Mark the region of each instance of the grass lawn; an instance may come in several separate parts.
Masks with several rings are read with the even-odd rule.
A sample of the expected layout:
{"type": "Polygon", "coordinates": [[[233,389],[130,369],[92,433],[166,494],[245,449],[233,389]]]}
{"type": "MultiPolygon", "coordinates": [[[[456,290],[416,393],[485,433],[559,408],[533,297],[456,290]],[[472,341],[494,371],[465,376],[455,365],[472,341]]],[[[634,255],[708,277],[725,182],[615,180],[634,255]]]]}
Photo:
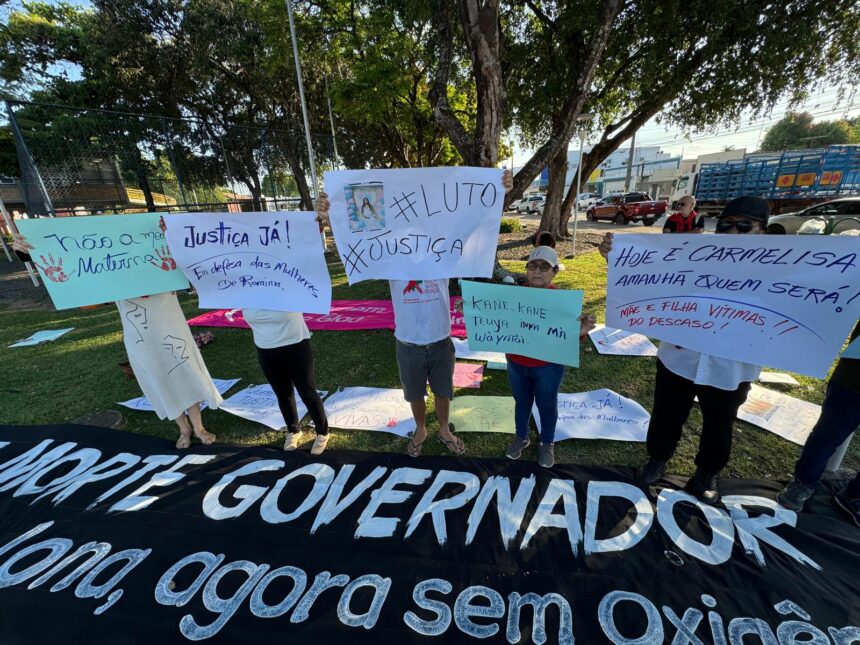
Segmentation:
{"type": "MultiPolygon", "coordinates": [[[[175,440],[176,424],[159,421],[155,414],[128,410],[115,403],[141,395],[136,382],[122,374],[117,364],[126,360],[116,308],[111,305],[88,311],[74,310],[56,312],[0,310],[0,424],[49,424],[66,422],[99,410],[121,409],[128,430],[175,440]],[[53,343],[31,348],[6,349],[9,344],[40,329],[74,327],[74,331],[53,343]]],[[[318,388],[333,391],[339,386],[399,387],[392,332],[383,330],[358,332],[315,332],[312,337],[318,388]]],[[[651,408],[656,359],[600,356],[587,341],[583,346],[580,369],[568,369],[561,391],[576,392],[607,387],[651,408]]],[[[738,420],[736,424],[733,457],[724,475],[779,479],[789,478],[801,448],[767,432],[738,420]]],[[[242,388],[264,382],[249,329],[215,329],[216,341],[201,351],[213,378],[242,378],[228,395],[242,388]]],[[[603,321],[606,287],[606,265],[594,251],[566,261],[566,268],[555,280],[560,287],[585,290],[585,310],[603,321]]],[[[645,458],[645,445],[610,441],[564,441],[556,447],[558,462],[633,466],[645,458]]],[[[281,435],[253,423],[219,411],[204,411],[205,423],[222,441],[261,444],[281,442],[281,435]]],[[[406,442],[392,435],[334,429],[329,449],[346,448],[379,451],[404,451],[406,442]]],[[[340,264],[331,268],[335,299],[388,299],[387,282],[372,281],[349,287],[340,264]]],[[[671,473],[691,474],[701,420],[699,409],[694,407],[678,451],[670,466],[671,473]]],[[[464,437],[470,456],[502,457],[509,436],[471,433],[464,437]]],[[[811,402],[821,403],[825,382],[795,374],[801,385],[794,387],[770,386],[811,402]]],[[[510,395],[506,372],[486,369],[482,388],[461,394],[510,395]]],[[[198,315],[196,297],[183,296],[180,301],[188,318],[198,315]]],[[[855,442],[844,465],[855,468],[860,464],[860,442],[855,442]]],[[[444,454],[444,446],[427,441],[424,454],[444,454]]],[[[524,271],[524,262],[507,262],[508,269],[524,271]]],[[[535,458],[535,443],[527,451],[526,458],[535,458]]],[[[304,443],[309,443],[314,435],[305,432],[304,443]]],[[[431,414],[430,431],[437,425],[431,414]]]]}

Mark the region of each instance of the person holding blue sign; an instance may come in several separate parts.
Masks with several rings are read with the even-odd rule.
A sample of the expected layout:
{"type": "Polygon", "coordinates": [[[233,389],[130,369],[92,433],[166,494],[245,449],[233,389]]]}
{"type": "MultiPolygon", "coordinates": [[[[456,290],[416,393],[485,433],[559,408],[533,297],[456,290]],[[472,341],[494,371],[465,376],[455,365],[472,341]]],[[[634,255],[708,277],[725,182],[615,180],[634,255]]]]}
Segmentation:
{"type": "MultiPolygon", "coordinates": [[[[179,426],[180,435],[175,448],[184,449],[190,447],[193,434],[204,446],[216,442],[216,436],[206,430],[202,421],[200,403],[204,401],[212,408],[220,407],[222,398],[211,378],[174,292],[169,292],[116,301],[123,329],[123,340],[133,372],[143,393],[160,419],[171,418],[179,426]]],[[[24,262],[29,260],[29,251],[33,248],[23,235],[15,234],[12,246],[24,262]]]]}
{"type": "MultiPolygon", "coordinates": [[[[554,466],[554,439],[558,413],[558,396],[565,370],[564,365],[515,354],[506,354],[508,367],[507,372],[515,404],[515,421],[516,435],[507,448],[506,454],[509,459],[517,460],[530,444],[529,433],[529,421],[532,415],[533,406],[537,406],[541,424],[540,440],[538,450],[538,464],[547,468],[554,466]]],[[[526,287],[556,289],[552,282],[559,269],[557,252],[551,246],[537,246],[530,254],[526,263],[527,281],[526,287]]],[[[581,315],[580,319],[579,340],[583,340],[596,323],[595,316],[581,315]]]]}
{"type": "MultiPolygon", "coordinates": [[[[638,480],[647,485],[655,484],[666,472],[669,459],[674,455],[694,402],[698,397],[703,419],[698,452],[695,458],[696,470],[685,486],[687,492],[708,503],[718,503],[720,496],[716,478],[730,459],[734,420],[741,405],[746,401],[751,385],[761,374],[761,366],[722,358],[690,350],[664,341],[659,346],[653,406],[646,442],[649,459],[637,473],[638,480]]],[[[765,234],[769,210],[767,202],[759,197],[745,196],[729,200],[718,219],[715,232],[726,234],[765,234]]],[[[608,232],[599,246],[600,254],[607,259],[612,248],[612,234],[608,232]]]]}
{"type": "MultiPolygon", "coordinates": [[[[806,503],[813,495],[821,479],[828,461],[836,451],[855,431],[860,425],[860,358],[841,357],[829,382],[819,418],[805,444],[800,458],[796,464],[794,477],[777,496],[777,500],[782,506],[795,511],[802,511],[806,503]]],[[[860,528],[860,471],[853,480],[833,497],[835,502],[860,528]]],[[[851,342],[856,342],[860,335],[860,321],[851,335],[851,342]]]]}

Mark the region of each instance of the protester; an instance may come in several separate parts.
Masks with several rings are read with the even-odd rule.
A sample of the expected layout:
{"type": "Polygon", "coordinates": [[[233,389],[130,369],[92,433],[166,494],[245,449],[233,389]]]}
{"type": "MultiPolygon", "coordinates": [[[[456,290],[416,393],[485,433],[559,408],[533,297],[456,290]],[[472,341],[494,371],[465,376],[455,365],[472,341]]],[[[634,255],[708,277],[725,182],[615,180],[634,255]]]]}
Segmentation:
{"type": "MultiPolygon", "coordinates": [[[[532,415],[533,405],[537,406],[541,427],[538,452],[538,464],[548,468],[554,466],[554,439],[558,413],[558,396],[565,370],[564,365],[515,354],[507,354],[508,377],[515,402],[515,419],[516,435],[509,445],[506,454],[509,459],[518,459],[530,444],[529,433],[529,421],[532,415]]],[[[537,246],[530,254],[526,264],[527,278],[526,287],[556,289],[552,282],[559,270],[557,253],[549,246],[537,246]]],[[[579,338],[580,342],[595,325],[595,317],[583,314],[580,318],[579,338]]]]}
{"type": "Polygon", "coordinates": [[[705,229],[705,225],[704,218],[695,210],[696,202],[695,197],[687,195],[678,200],[676,211],[667,217],[662,233],[704,233],[705,229]]]}
{"type": "Polygon", "coordinates": [[[302,313],[243,308],[243,317],[251,328],[261,368],[276,396],[280,410],[285,420],[287,433],[283,450],[290,451],[297,448],[301,431],[300,419],[297,412],[295,396],[296,390],[305,405],[314,424],[316,436],[310,452],[313,456],[323,454],[329,439],[329,427],[323,404],[315,385],[313,353],[310,342],[310,334],[302,313]]]}
{"type": "MultiPolygon", "coordinates": [[[[731,450],[733,423],[739,408],[745,401],[751,386],[761,372],[761,366],[721,358],[689,350],[667,342],[661,342],[657,356],[657,368],[653,407],[646,443],[649,460],[637,473],[640,482],[651,485],[666,473],[667,462],[675,452],[694,401],[698,397],[703,419],[695,473],[685,486],[685,490],[702,500],[711,503],[720,501],[716,477],[728,462],[731,450]]],[[[745,196],[729,200],[718,220],[715,232],[729,234],[766,234],[768,207],[766,200],[757,197],[745,196]]],[[[607,259],[612,247],[612,234],[607,234],[599,246],[600,253],[607,259]]]]}
{"type": "MultiPolygon", "coordinates": [[[[783,506],[795,511],[801,511],[806,503],[813,495],[820,481],[826,466],[838,447],[842,445],[860,425],[860,359],[841,358],[829,381],[820,416],[805,444],[801,456],[796,465],[794,477],[777,496],[777,501],[783,506]]],[[[851,482],[834,496],[835,503],[846,512],[860,528],[860,471],[851,482]]],[[[851,335],[852,342],[860,337],[860,320],[851,335]]]]}

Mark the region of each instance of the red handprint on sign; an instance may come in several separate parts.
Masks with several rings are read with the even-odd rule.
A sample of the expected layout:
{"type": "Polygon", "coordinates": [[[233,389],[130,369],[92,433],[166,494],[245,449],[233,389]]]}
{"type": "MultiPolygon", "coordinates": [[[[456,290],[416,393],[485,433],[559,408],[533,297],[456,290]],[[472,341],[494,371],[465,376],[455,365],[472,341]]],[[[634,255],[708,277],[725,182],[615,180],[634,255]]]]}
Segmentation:
{"type": "Polygon", "coordinates": [[[176,270],[177,266],[176,262],[172,257],[169,250],[166,246],[162,246],[160,251],[156,249],[155,253],[160,261],[152,260],[151,264],[164,271],[176,270]]]}
{"type": "Polygon", "coordinates": [[[34,261],[34,263],[44,274],[47,279],[53,282],[64,282],[68,280],[69,276],[63,269],[62,264],[62,258],[58,258],[56,262],[51,254],[46,261],[44,254],[40,258],[44,266],[40,265],[34,261]]]}
{"type": "Polygon", "coordinates": [[[386,425],[390,428],[396,426],[398,422],[395,418],[391,417],[390,416],[389,420],[386,425]]]}

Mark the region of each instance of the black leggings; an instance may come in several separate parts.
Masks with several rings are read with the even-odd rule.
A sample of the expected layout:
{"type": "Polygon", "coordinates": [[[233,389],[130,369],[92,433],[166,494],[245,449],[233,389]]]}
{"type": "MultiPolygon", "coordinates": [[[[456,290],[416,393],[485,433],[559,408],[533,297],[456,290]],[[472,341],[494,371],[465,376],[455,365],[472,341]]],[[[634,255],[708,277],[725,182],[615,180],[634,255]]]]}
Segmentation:
{"type": "Polygon", "coordinates": [[[301,431],[295,400],[294,386],[307,409],[314,423],[317,434],[326,435],[329,431],[327,419],[321,399],[316,389],[314,374],[313,357],[309,338],[298,343],[270,349],[257,348],[260,365],[277,398],[279,406],[289,432],[296,433],[301,431]]]}

